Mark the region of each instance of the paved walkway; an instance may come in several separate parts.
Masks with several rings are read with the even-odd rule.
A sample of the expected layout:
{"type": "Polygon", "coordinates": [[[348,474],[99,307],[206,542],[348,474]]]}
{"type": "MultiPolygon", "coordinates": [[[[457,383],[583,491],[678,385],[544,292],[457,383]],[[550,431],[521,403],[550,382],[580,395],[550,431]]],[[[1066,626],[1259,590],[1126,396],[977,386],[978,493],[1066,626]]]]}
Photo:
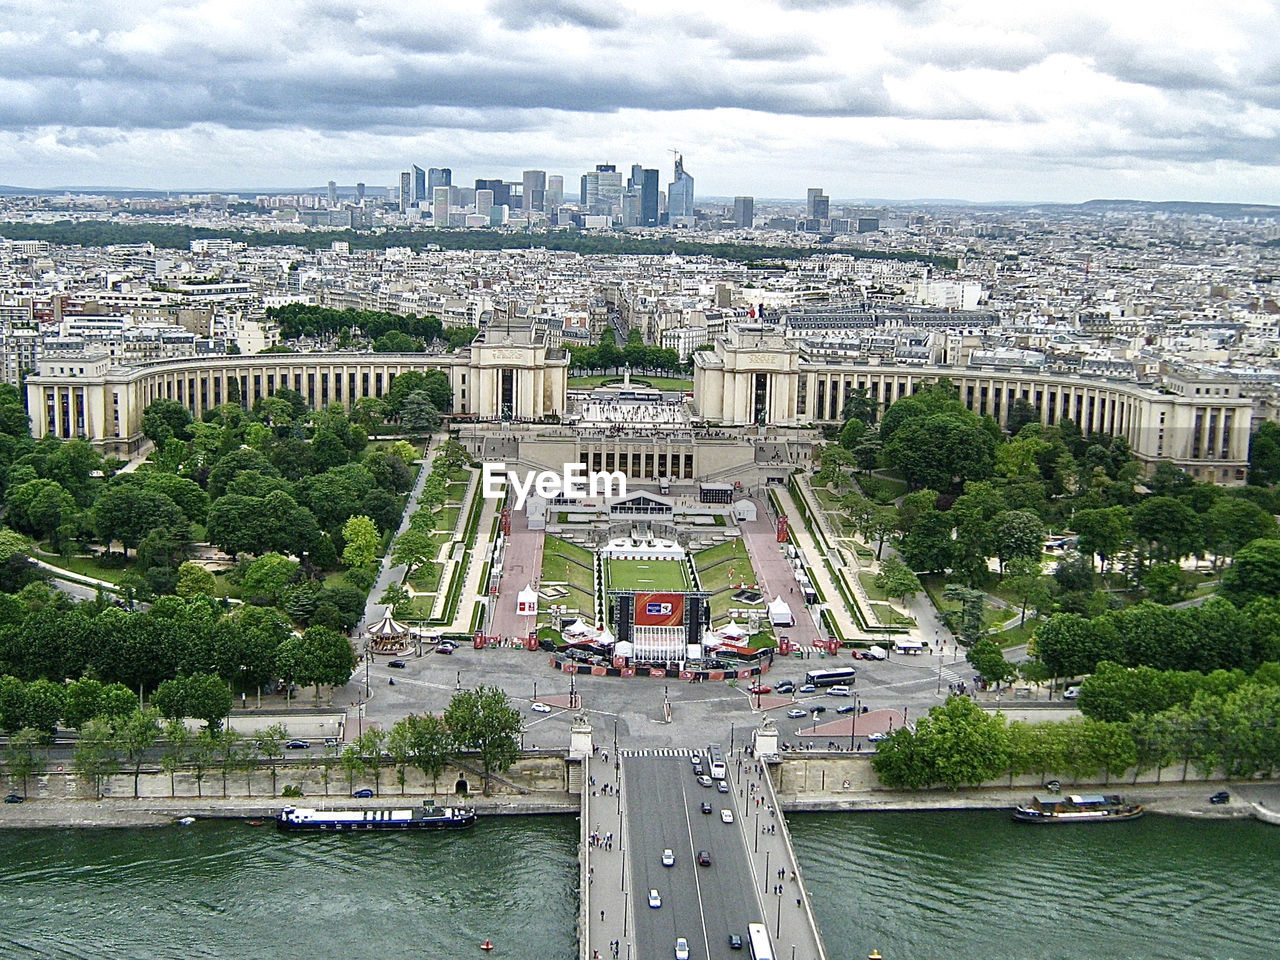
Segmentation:
{"type": "MultiPolygon", "coordinates": [[[[485,552],[489,549],[488,534],[501,503],[494,499],[485,499],[477,523],[476,542],[467,554],[468,565],[452,623],[439,628],[446,633],[466,633],[470,631],[475,601],[479,598],[484,587],[481,577],[485,570],[485,552]]],[[[476,496],[482,495],[477,487],[476,496]]]]}
{"type": "Polygon", "coordinates": [[[795,618],[794,626],[781,631],[790,641],[810,648],[817,640],[825,640],[826,635],[816,622],[813,610],[806,608],[791,566],[783,551],[783,545],[777,542],[776,523],[763,501],[755,500],[758,518],[754,521],[739,521],[739,528],[759,585],[767,601],[779,595],[788,603],[795,618]]]}
{"type": "Polygon", "coordinates": [[[787,488],[777,486],[774,490],[782,509],[789,519],[788,528],[797,545],[810,563],[810,570],[815,581],[826,601],[826,605],[846,639],[869,640],[874,639],[855,622],[847,607],[844,598],[823,561],[825,553],[818,545],[805,526],[800,511],[787,488]]]}
{"type": "MultiPolygon", "coordinates": [[[[529,531],[527,513],[523,510],[511,510],[511,535],[507,538],[498,595],[491,600],[496,605],[491,620],[493,634],[503,636],[525,636],[535,621],[532,617],[516,615],[516,598],[519,591],[530,585],[537,585],[541,578],[544,538],[543,531],[529,531]]],[[[571,603],[582,598],[578,594],[574,594],[564,602],[571,603]]]]}
{"type": "MultiPolygon", "coordinates": [[[[352,636],[361,637],[370,623],[380,620],[386,607],[381,598],[388,587],[402,582],[406,572],[405,565],[392,565],[390,545],[382,560],[378,576],[368,596],[363,616],[353,629],[352,636]]],[[[444,435],[433,435],[420,461],[422,467],[407,500],[401,523],[391,542],[408,528],[411,518],[415,512],[427,478],[430,473],[433,450],[447,439],[444,435]]]]}
{"type": "Polygon", "coordinates": [[[621,771],[618,759],[607,751],[600,751],[584,765],[588,779],[584,788],[582,830],[582,855],[588,871],[581,897],[582,918],[586,925],[586,936],[580,935],[580,957],[586,960],[610,960],[613,956],[612,941],[619,941],[618,960],[638,960],[632,940],[634,934],[626,872],[627,845],[624,835],[620,789],[621,771]],[[609,838],[613,841],[593,845],[592,837],[609,838]]]}

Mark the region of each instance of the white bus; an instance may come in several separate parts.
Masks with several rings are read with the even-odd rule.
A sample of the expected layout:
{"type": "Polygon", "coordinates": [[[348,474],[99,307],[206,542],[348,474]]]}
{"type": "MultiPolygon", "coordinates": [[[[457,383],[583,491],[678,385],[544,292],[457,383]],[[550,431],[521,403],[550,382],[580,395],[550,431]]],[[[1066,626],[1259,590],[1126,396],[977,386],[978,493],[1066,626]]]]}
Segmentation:
{"type": "Polygon", "coordinates": [[[720,744],[714,743],[709,745],[708,752],[709,774],[713,779],[724,780],[727,776],[727,767],[722,747],[720,744]]]}
{"type": "Polygon", "coordinates": [[[845,668],[810,670],[806,675],[806,683],[819,687],[851,684],[855,682],[856,674],[856,668],[845,668]]]}
{"type": "Polygon", "coordinates": [[[765,925],[757,923],[748,924],[748,939],[752,960],[774,960],[774,956],[765,925]]]}

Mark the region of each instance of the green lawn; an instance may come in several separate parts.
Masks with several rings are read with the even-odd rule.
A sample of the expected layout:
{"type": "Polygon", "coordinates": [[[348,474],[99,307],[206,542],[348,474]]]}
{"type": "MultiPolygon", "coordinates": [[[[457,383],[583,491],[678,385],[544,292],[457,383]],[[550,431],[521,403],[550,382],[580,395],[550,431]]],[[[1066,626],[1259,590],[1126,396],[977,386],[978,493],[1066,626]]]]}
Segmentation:
{"type": "MultiPolygon", "coordinates": [[[[693,379],[653,376],[640,377],[633,375],[630,379],[630,384],[638,386],[649,386],[659,390],[678,391],[693,391],[693,379]]],[[[621,385],[624,379],[619,376],[601,376],[574,377],[568,379],[567,386],[571,389],[583,389],[609,385],[621,385]]]]}
{"type": "Polygon", "coordinates": [[[992,634],[991,638],[1002,647],[1014,646],[1028,642],[1034,633],[1039,622],[1034,616],[1029,614],[1025,623],[999,633],[992,634]]]}
{"type": "Polygon", "coordinates": [[[715,592],[728,586],[732,583],[756,583],[756,575],[742,539],[736,539],[709,548],[694,555],[695,565],[698,571],[701,588],[708,592],[715,592]],[[731,581],[729,571],[734,573],[731,581]]]}
{"type": "Polygon", "coordinates": [[[868,598],[873,601],[878,601],[883,602],[889,599],[882,589],[875,584],[876,576],[872,572],[863,570],[858,572],[858,579],[867,593],[868,598]]]}
{"type": "Polygon", "coordinates": [[[593,605],[594,590],[593,557],[591,551],[553,536],[545,536],[544,543],[541,582],[545,584],[566,582],[579,593],[574,598],[586,609],[591,609],[593,605]]]}
{"type": "Polygon", "coordinates": [[[76,574],[117,584],[129,568],[114,568],[101,565],[96,559],[88,557],[74,556],[68,558],[57,555],[50,555],[38,552],[37,557],[44,562],[76,574]]]}
{"type": "Polygon", "coordinates": [[[407,582],[416,590],[426,593],[436,593],[439,589],[445,564],[432,560],[416,569],[407,582]]]}
{"type": "Polygon", "coordinates": [[[604,564],[607,589],[671,592],[680,592],[693,589],[685,563],[677,560],[635,560],[607,559],[604,564]]]}
{"type": "Polygon", "coordinates": [[[881,624],[889,625],[914,626],[915,621],[901,613],[887,603],[872,603],[871,606],[881,624]]]}

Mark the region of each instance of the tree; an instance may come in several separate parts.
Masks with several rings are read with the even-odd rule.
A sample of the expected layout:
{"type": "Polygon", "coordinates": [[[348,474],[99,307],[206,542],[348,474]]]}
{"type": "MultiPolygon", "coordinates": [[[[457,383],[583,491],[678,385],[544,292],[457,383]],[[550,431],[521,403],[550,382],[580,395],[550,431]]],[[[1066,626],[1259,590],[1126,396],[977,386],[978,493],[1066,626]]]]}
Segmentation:
{"type": "Polygon", "coordinates": [[[918,517],[907,534],[903,538],[898,549],[910,569],[927,572],[944,572],[951,564],[953,555],[952,522],[950,515],[931,509],[918,517]]]}
{"type": "Polygon", "coordinates": [[[118,754],[129,767],[133,780],[134,799],[138,799],[140,772],[148,750],[153,747],[160,733],[159,712],[151,708],[135,710],[129,717],[115,725],[113,729],[116,750],[118,754]]]}
{"type": "Polygon", "coordinates": [[[1036,655],[1049,671],[1052,677],[1075,677],[1091,673],[1099,661],[1113,655],[1102,632],[1088,619],[1072,613],[1057,613],[1037,627],[1035,637],[1036,655]]]}
{"type": "Polygon", "coordinates": [[[944,599],[959,603],[961,607],[959,614],[959,629],[954,631],[966,646],[971,646],[977,643],[986,633],[984,614],[986,595],[981,591],[954,584],[947,584],[944,589],[944,599]]]}
{"type": "Polygon", "coordinates": [[[340,763],[348,779],[348,792],[353,793],[355,789],[355,778],[365,770],[365,763],[357,745],[352,744],[345,747],[340,756],[340,763]]]}
{"type": "Polygon", "coordinates": [[[1040,557],[1044,547],[1045,528],[1039,517],[1027,511],[1009,510],[998,516],[993,523],[992,540],[1002,573],[1006,564],[1016,558],[1034,559],[1040,557]]]}
{"type": "Polygon", "coordinates": [[[394,616],[403,617],[408,615],[412,601],[412,597],[402,585],[394,583],[387,587],[379,599],[380,603],[392,606],[394,616]]]}
{"type": "Polygon", "coordinates": [[[1095,554],[1101,559],[1104,573],[1113,557],[1121,550],[1130,534],[1130,519],[1128,510],[1122,506],[1105,508],[1077,510],[1072,520],[1073,527],[1078,536],[1078,549],[1082,555],[1092,558],[1095,554]]]}
{"type": "Polygon", "coordinates": [[[1248,481],[1250,485],[1269,486],[1280,482],[1280,425],[1266,420],[1250,438],[1249,453],[1249,468],[1248,481]]]}
{"type": "Polygon", "coordinates": [[[23,796],[28,793],[28,779],[42,771],[48,762],[39,750],[47,741],[47,734],[37,729],[25,727],[13,733],[8,739],[5,750],[5,765],[11,780],[21,780],[23,796]]]}
{"type": "Polygon", "coordinates": [[[59,719],[63,716],[65,701],[65,692],[62,685],[54,683],[44,677],[40,677],[26,685],[24,703],[24,717],[20,726],[37,729],[52,737],[59,719]]]}
{"type": "Polygon", "coordinates": [[[943,785],[953,790],[991,780],[1009,767],[1010,755],[1003,715],[990,715],[968,698],[950,697],[944,705],[932,708],[927,716],[919,720],[915,730],[903,728],[881,743],[872,762],[873,769],[884,784],[892,788],[920,789],[932,785],[943,785]]]}
{"type": "Polygon", "coordinates": [[[1158,604],[1169,604],[1174,602],[1186,591],[1186,585],[1183,579],[1181,567],[1174,563],[1163,563],[1150,565],[1142,577],[1142,584],[1152,599],[1158,604]]]}
{"type": "Polygon", "coordinates": [[[839,445],[849,451],[853,451],[858,447],[867,431],[867,426],[863,421],[856,419],[848,419],[842,428],[839,435],[839,445]]]}
{"type": "Polygon", "coordinates": [[[53,479],[35,479],[12,488],[8,494],[7,500],[10,512],[9,519],[15,528],[40,538],[54,538],[63,526],[79,512],[73,496],[53,479]]]}
{"type": "Polygon", "coordinates": [[[922,589],[921,583],[914,573],[900,560],[892,557],[883,561],[875,579],[875,585],[888,596],[899,597],[905,606],[909,598],[922,589]]]}
{"type": "Polygon", "coordinates": [[[191,523],[202,524],[206,522],[210,501],[208,494],[194,481],[187,478],[168,473],[152,472],[146,475],[143,484],[145,489],[164,495],[174,502],[191,523]]]}
{"type": "Polygon", "coordinates": [[[217,731],[221,726],[223,719],[229,715],[232,707],[232,695],[227,683],[215,674],[203,673],[194,673],[188,676],[179,677],[161,682],[152,697],[152,703],[167,720],[179,719],[187,717],[204,720],[207,728],[217,731]]]}
{"type": "Polygon", "coordinates": [[[181,532],[189,539],[189,526],[179,507],[165,495],[147,489],[136,483],[120,483],[104,490],[94,503],[93,512],[97,533],[105,545],[119,539],[125,552],[135,547],[156,527],[169,527],[181,532]]]}
{"type": "Polygon", "coordinates": [[[1250,542],[1238,550],[1231,566],[1224,572],[1220,591],[1221,595],[1237,604],[1244,604],[1258,597],[1274,597],[1280,594],[1280,539],[1260,539],[1250,542]]]}
{"type": "Polygon", "coordinates": [[[420,434],[433,433],[439,430],[441,422],[438,408],[432,403],[428,394],[420,390],[409,394],[402,405],[400,420],[405,429],[410,432],[420,434]]]}
{"type": "Polygon", "coordinates": [[[1030,604],[1040,610],[1048,606],[1051,596],[1048,585],[1050,581],[1042,575],[1041,560],[1037,558],[1015,558],[1006,569],[1004,579],[1004,587],[1021,603],[1021,622],[1025,623],[1027,608],[1030,604]]]}
{"type": "Polygon", "coordinates": [[[967,652],[966,659],[983,678],[999,687],[1000,683],[1016,675],[1015,667],[1005,660],[1003,651],[995,641],[985,637],[976,642],[967,652]]]}
{"type": "Polygon", "coordinates": [[[189,428],[192,422],[192,416],[184,405],[176,401],[164,398],[160,398],[149,404],[143,412],[142,425],[144,435],[159,447],[168,439],[190,440],[189,428]]]}
{"type": "Polygon", "coordinates": [[[412,740],[411,729],[408,717],[404,717],[394,723],[387,737],[387,749],[390,753],[401,795],[405,794],[408,767],[412,758],[412,740]]]}
{"type": "Polygon", "coordinates": [[[462,691],[454,695],[445,711],[444,718],[458,746],[478,752],[485,779],[484,793],[489,795],[491,774],[495,771],[506,771],[519,755],[519,736],[522,726],[520,712],[511,706],[507,695],[500,688],[481,686],[473,690],[462,691]]]}
{"type": "Polygon", "coordinates": [[[267,553],[250,563],[245,570],[241,585],[243,595],[250,598],[259,597],[267,598],[273,603],[277,602],[287,586],[295,580],[299,572],[298,563],[278,553],[267,553]]]}
{"type": "Polygon", "coordinates": [[[104,780],[119,770],[120,765],[111,723],[103,719],[91,719],[83,725],[72,756],[72,764],[77,777],[87,784],[92,784],[94,800],[101,799],[104,780]]]}
{"type": "Polygon", "coordinates": [[[192,751],[192,738],[184,722],[180,719],[172,719],[165,724],[163,730],[163,747],[161,757],[161,768],[169,775],[172,798],[176,795],[175,778],[176,771],[187,761],[192,751]]]}
{"type": "Polygon", "coordinates": [[[387,736],[385,732],[376,728],[370,728],[363,731],[357,738],[355,745],[366,771],[373,776],[375,785],[375,795],[380,796],[380,778],[382,762],[382,748],[387,736]]]}
{"type": "Polygon", "coordinates": [[[1177,561],[1197,551],[1203,543],[1202,525],[1194,511],[1180,500],[1168,496],[1160,497],[1149,497],[1136,506],[1131,514],[1134,532],[1138,540],[1147,546],[1151,556],[1162,560],[1177,561]]]}
{"type": "Polygon", "coordinates": [[[1034,423],[1039,423],[1040,415],[1036,407],[1027,400],[1019,397],[1014,399],[1008,410],[1006,428],[1011,437],[1018,437],[1024,426],[1034,423]]]}
{"type": "Polygon", "coordinates": [[[188,561],[179,565],[175,593],[181,597],[188,597],[198,595],[215,596],[217,591],[217,581],[215,575],[198,564],[188,561]]]}
{"type": "Polygon", "coordinates": [[[1254,540],[1263,539],[1275,539],[1277,535],[1276,519],[1270,513],[1251,501],[1235,497],[1219,497],[1204,514],[1205,536],[1205,545],[1214,552],[1214,565],[1216,569],[1220,559],[1231,557],[1239,547],[1254,540]]]}
{"type": "Polygon", "coordinates": [[[343,524],[342,533],[344,543],[343,562],[350,567],[357,567],[371,564],[376,560],[381,543],[381,537],[374,521],[366,516],[352,516],[343,524]]]}
{"type": "Polygon", "coordinates": [[[416,715],[412,714],[405,718],[409,725],[411,750],[414,764],[432,784],[432,794],[437,793],[438,778],[452,757],[455,748],[453,736],[445,719],[434,714],[416,715]]]}
{"type": "Polygon", "coordinates": [[[277,723],[268,726],[256,732],[251,739],[258,755],[265,758],[268,762],[272,780],[272,797],[277,794],[278,772],[276,760],[283,757],[283,744],[288,735],[286,729],[283,724],[277,723]]]}
{"type": "Polygon", "coordinates": [[[430,535],[435,523],[435,515],[429,510],[419,510],[414,514],[409,527],[395,539],[392,551],[392,563],[406,566],[406,577],[411,576],[415,570],[423,564],[432,560],[440,550],[440,543],[430,535]]]}
{"type": "Polygon", "coordinates": [[[351,642],[343,635],[331,629],[321,626],[310,626],[304,631],[300,640],[300,663],[295,675],[298,682],[315,686],[318,700],[320,685],[341,686],[349,681],[355,668],[355,655],[351,642]]]}
{"type": "Polygon", "coordinates": [[[941,491],[948,491],[967,480],[980,480],[992,476],[995,462],[995,440],[967,410],[964,415],[956,413],[944,413],[910,419],[897,428],[884,445],[884,456],[887,462],[898,469],[912,488],[926,487],[941,491]]]}

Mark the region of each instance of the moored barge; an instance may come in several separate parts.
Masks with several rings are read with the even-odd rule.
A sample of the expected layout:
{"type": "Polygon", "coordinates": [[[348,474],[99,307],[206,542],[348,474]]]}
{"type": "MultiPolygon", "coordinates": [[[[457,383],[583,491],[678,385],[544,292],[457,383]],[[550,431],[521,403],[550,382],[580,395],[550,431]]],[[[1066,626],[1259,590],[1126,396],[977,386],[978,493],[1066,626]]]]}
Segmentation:
{"type": "Polygon", "coordinates": [[[463,829],[472,826],[477,818],[474,809],[424,804],[418,807],[385,809],[346,809],[320,810],[312,808],[288,807],[282,809],[277,818],[277,829],[288,831],[320,831],[349,832],[374,830],[463,829]]]}

